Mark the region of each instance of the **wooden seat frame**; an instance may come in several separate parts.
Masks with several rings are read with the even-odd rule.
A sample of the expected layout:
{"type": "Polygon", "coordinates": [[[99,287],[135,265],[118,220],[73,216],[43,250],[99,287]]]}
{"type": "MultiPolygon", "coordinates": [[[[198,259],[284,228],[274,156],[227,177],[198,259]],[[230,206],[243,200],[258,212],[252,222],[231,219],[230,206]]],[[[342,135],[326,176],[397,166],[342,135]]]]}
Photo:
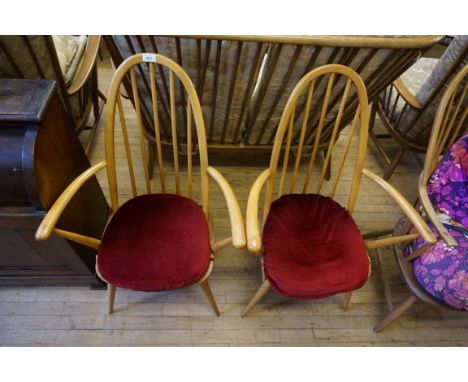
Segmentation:
{"type": "MultiPolygon", "coordinates": [[[[46,240],[53,232],[73,241],[96,248],[100,246],[100,239],[87,237],[59,229],[55,226],[62,212],[79,188],[99,171],[106,168],[110,194],[111,205],[113,213],[110,220],[119,207],[114,143],[115,117],[117,108],[121,126],[133,196],[137,197],[137,189],[133,167],[133,161],[128,138],[125,114],[119,90],[124,77],[129,76],[131,81],[133,101],[136,106],[136,117],[142,161],[146,164],[146,154],[144,140],[144,129],[142,121],[139,96],[135,74],[137,65],[146,65],[152,77],[151,85],[154,115],[155,139],[157,144],[161,191],[166,193],[166,186],[160,137],[157,103],[157,93],[155,77],[155,66],[159,65],[170,71],[170,83],[171,117],[173,133],[173,153],[176,193],[180,195],[180,178],[175,106],[175,79],[179,80],[187,93],[187,146],[192,147],[192,114],[194,119],[200,160],[201,198],[201,205],[208,222],[209,176],[214,179],[223,192],[230,218],[232,236],[211,244],[212,254],[232,243],[237,249],[245,246],[245,231],[242,216],[238,202],[230,186],[220,172],[208,165],[205,130],[199,101],[194,87],[186,72],[175,62],[161,55],[144,53],[132,56],[125,60],[116,71],[112,80],[108,95],[108,109],[106,115],[105,142],[106,160],[93,166],[73,181],[53,205],[36,232],[36,239],[46,240]]],[[[203,276],[192,285],[200,285],[207,297],[215,313],[220,314],[207,280],[213,266],[213,257],[203,276]]],[[[187,175],[188,197],[192,199],[192,155],[187,156],[187,175]]],[[[113,312],[115,293],[115,287],[108,282],[109,300],[109,314],[113,312]]],[[[151,185],[147,167],[143,165],[146,191],[151,194],[151,185]]]]}
{"type": "MultiPolygon", "coordinates": [[[[364,237],[367,250],[371,250],[421,236],[426,242],[431,243],[435,242],[435,238],[426,224],[407,200],[387,182],[372,172],[364,168],[364,162],[367,148],[368,128],[368,100],[365,86],[357,73],[348,67],[334,64],[320,67],[311,71],[300,80],[289,97],[278,127],[271,156],[269,168],[262,172],[252,186],[249,196],[246,217],[247,243],[249,251],[262,255],[262,248],[261,231],[258,214],[260,193],[264,186],[267,185],[263,209],[263,225],[266,220],[271,206],[279,160],[285,135],[287,136],[280,179],[278,197],[283,194],[288,164],[291,137],[295,119],[295,111],[298,98],[307,88],[308,96],[306,108],[311,108],[310,101],[316,83],[324,76],[329,75],[325,97],[321,105],[320,122],[316,131],[311,134],[315,135],[313,150],[307,156],[309,162],[302,192],[307,193],[321,138],[328,133],[331,137],[328,141],[327,154],[322,164],[316,192],[320,194],[326,175],[331,153],[338,139],[340,122],[347,99],[353,86],[356,92],[358,100],[352,120],[350,133],[345,143],[342,158],[338,162],[338,172],[331,178],[332,190],[329,196],[333,198],[350,148],[354,132],[359,132],[359,139],[356,163],[347,204],[347,211],[352,214],[358,194],[362,173],[381,186],[402,210],[415,227],[417,232],[413,234],[387,238],[377,238],[382,233],[376,232],[370,233],[364,237]],[[331,89],[335,80],[344,77],[347,84],[343,87],[340,107],[330,132],[323,128],[324,122],[330,100],[331,89]],[[359,120],[361,129],[355,129],[359,120]]],[[[298,151],[291,176],[291,184],[289,193],[294,193],[301,156],[302,144],[307,128],[307,111],[301,123],[300,138],[298,151]]],[[[271,288],[269,282],[263,273],[263,282],[258,290],[248,303],[241,315],[244,316],[260,301],[271,288]]],[[[347,310],[352,294],[352,290],[345,294],[342,309],[347,310]]]]}

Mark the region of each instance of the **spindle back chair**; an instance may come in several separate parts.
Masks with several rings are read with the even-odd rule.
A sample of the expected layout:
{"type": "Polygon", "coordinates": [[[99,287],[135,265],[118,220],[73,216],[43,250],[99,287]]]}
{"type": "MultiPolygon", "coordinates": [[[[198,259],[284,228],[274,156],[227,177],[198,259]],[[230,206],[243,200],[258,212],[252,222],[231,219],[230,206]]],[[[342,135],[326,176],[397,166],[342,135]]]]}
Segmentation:
{"type": "MultiPolygon", "coordinates": [[[[465,65],[457,74],[449,84],[441,99],[434,121],[423,168],[418,182],[419,194],[418,204],[422,207],[425,217],[431,224],[445,244],[442,248],[451,248],[458,247],[458,243],[441,222],[429,197],[427,189],[429,181],[443,157],[447,147],[452,147],[453,143],[468,131],[468,124],[466,120],[468,112],[468,65],[465,65]]],[[[428,242],[407,254],[408,242],[394,244],[395,255],[404,280],[411,294],[409,298],[397,307],[393,308],[388,280],[384,279],[387,301],[390,308],[389,312],[373,330],[380,332],[402,315],[418,301],[433,305],[441,309],[453,311],[449,306],[433,296],[423,287],[416,277],[413,265],[413,261],[424,254],[428,250],[430,250],[433,243],[428,242]]],[[[407,234],[411,228],[410,222],[402,220],[395,226],[394,235],[407,234]]],[[[446,257],[446,267],[450,266],[450,256],[441,256],[439,251],[437,256],[442,259],[446,257]]],[[[441,283],[442,288],[446,287],[445,283],[441,283]]],[[[436,259],[430,263],[436,263],[439,258],[436,259]]],[[[458,208],[466,208],[463,204],[458,208]]],[[[436,274],[443,274],[441,270],[436,274]]],[[[461,161],[458,157],[455,161],[461,161]]],[[[450,217],[457,220],[455,216],[450,217]]]]}
{"type": "MultiPolygon", "coordinates": [[[[109,313],[112,313],[116,287],[108,279],[111,272],[103,270],[103,253],[109,250],[108,232],[114,230],[116,225],[128,226],[138,233],[139,216],[134,217],[137,221],[121,221],[123,214],[128,212],[130,204],[134,209],[137,201],[147,200],[149,209],[151,203],[164,205],[169,197],[176,202],[172,206],[177,208],[177,203],[187,206],[191,211],[199,208],[197,203],[192,200],[199,195],[201,210],[196,217],[199,223],[195,230],[200,230],[208,219],[209,175],[219,185],[225,197],[231,222],[232,236],[218,242],[208,243],[209,250],[213,253],[223,248],[232,242],[234,246],[240,248],[245,245],[245,233],[240,208],[230,186],[221,174],[214,168],[208,165],[204,124],[199,101],[194,87],[187,73],[175,62],[161,55],[150,53],[145,53],[132,56],[125,60],[116,71],[110,85],[107,105],[105,135],[105,161],[94,166],[72,183],[49,211],[38,230],[36,236],[38,240],[45,240],[53,231],[67,238],[98,248],[97,269],[99,275],[109,284],[109,313]],[[102,240],[84,237],[55,228],[60,214],[77,189],[97,172],[106,167],[112,214],[102,240]],[[141,69],[151,78],[152,119],[157,147],[157,152],[159,175],[158,179],[150,180],[148,168],[144,165],[142,175],[135,170],[134,165],[138,157],[147,164],[141,108],[141,95],[136,76],[141,69]],[[172,155],[168,156],[161,145],[161,133],[162,127],[159,120],[158,95],[156,77],[164,70],[169,79],[169,114],[171,119],[172,155]],[[132,91],[130,96],[135,107],[127,107],[119,90],[124,79],[129,81],[132,91]],[[181,171],[182,165],[179,161],[179,154],[182,143],[178,138],[182,131],[185,138],[184,145],[189,148],[186,160],[186,171],[181,171]],[[125,153],[120,154],[115,146],[119,124],[125,153]],[[177,105],[175,94],[176,90],[184,92],[186,103],[177,105]],[[186,114],[185,120],[177,117],[181,108],[186,114]],[[192,152],[198,152],[198,161],[192,161],[192,152]],[[168,183],[168,172],[174,179],[174,185],[168,183]],[[128,199],[125,203],[121,203],[119,196],[128,199]],[[136,131],[131,132],[130,125],[136,126],[136,131]],[[172,158],[172,169],[166,165],[172,158]],[[132,138],[136,139],[137,144],[132,145],[132,138]],[[195,183],[196,178],[200,179],[199,186],[195,183]],[[187,182],[181,181],[186,174],[187,182]],[[199,177],[194,173],[198,167],[199,177]],[[146,195],[151,198],[142,199],[146,195]],[[181,196],[186,192],[187,197],[181,196]]],[[[200,284],[208,298],[216,314],[220,314],[207,280],[213,265],[212,256],[209,264],[197,278],[181,286],[200,284]]],[[[163,244],[179,248],[184,239],[200,239],[198,232],[180,232],[176,230],[177,242],[163,244]]],[[[185,210],[177,211],[179,221],[176,225],[184,221],[185,210]]],[[[161,241],[170,240],[159,236],[158,232],[149,232],[145,235],[155,236],[161,241]]],[[[166,290],[175,288],[153,289],[146,286],[142,289],[128,286],[128,289],[149,290],[166,290]]],[[[157,215],[146,217],[151,220],[168,219],[157,215]]],[[[156,241],[146,251],[156,251],[158,246],[156,241]]],[[[138,211],[142,215],[141,219],[145,219],[145,206],[143,201],[143,210],[138,211]]],[[[134,261],[138,261],[137,253],[129,253],[136,257],[134,261]]],[[[112,253],[106,257],[112,262],[112,253]]],[[[169,225],[173,226],[174,222],[169,221],[169,225]]],[[[208,223],[208,232],[212,229],[208,223]]],[[[132,252],[132,244],[128,249],[132,252]]],[[[118,234],[113,237],[124,236],[118,234]]],[[[138,278],[138,272],[134,277],[138,278]]]]}
{"type": "MultiPolygon", "coordinates": [[[[418,233],[428,241],[434,241],[433,236],[424,222],[412,207],[394,188],[377,176],[364,168],[368,134],[368,99],[363,81],[355,71],[342,65],[333,64],[320,67],[311,71],[300,80],[291,94],[282,115],[275,137],[269,167],[257,178],[250,191],[246,217],[247,243],[249,251],[263,255],[263,284],[247,305],[242,315],[245,316],[260,299],[272,288],[280,294],[289,295],[282,292],[278,286],[273,287],[278,281],[269,276],[265,264],[265,254],[263,244],[265,233],[260,237],[262,231],[267,225],[270,232],[273,224],[287,226],[291,223],[278,217],[278,206],[274,212],[275,216],[272,224],[268,221],[273,203],[284,203],[284,196],[297,199],[296,187],[302,180],[299,176],[300,172],[304,173],[303,182],[299,192],[308,195],[312,179],[314,184],[313,193],[325,195],[345,206],[348,215],[352,215],[358,195],[362,174],[381,185],[417,226],[418,233]],[[266,188],[263,210],[262,228],[260,228],[258,214],[260,193],[265,184],[266,188]],[[289,164],[292,138],[295,133],[299,136],[298,144],[294,162],[289,164]],[[350,109],[351,123],[345,134],[341,126],[345,111],[350,109]],[[326,124],[330,104],[335,102],[339,107],[331,123],[326,124]],[[314,103],[314,92],[321,82],[325,88],[325,96],[314,103]],[[318,114],[318,123],[315,129],[311,129],[312,124],[308,124],[308,116],[313,113],[318,114]],[[327,181],[332,150],[337,159],[331,170],[331,178],[327,181]],[[313,138],[311,149],[304,149],[307,135],[313,138]],[[336,101],[332,96],[333,87],[341,89],[336,101]],[[305,111],[302,115],[296,111],[303,102],[305,111]],[[326,152],[325,158],[317,158],[320,149],[326,152]],[[351,180],[343,174],[351,172],[351,180]],[[275,191],[279,199],[273,202],[275,191]],[[350,170],[342,172],[346,165],[350,170]],[[303,154],[306,161],[301,165],[303,154]]],[[[399,238],[370,240],[365,243],[356,230],[362,243],[363,255],[358,261],[365,269],[364,277],[366,280],[371,267],[364,249],[372,249],[405,239],[399,238]]],[[[346,292],[343,308],[346,309],[349,303],[352,290],[336,290],[322,295],[323,296],[346,292]]],[[[332,247],[339,244],[328,242],[331,233],[323,233],[322,240],[332,247]]],[[[315,232],[303,231],[301,238],[313,237],[315,232]]],[[[310,269],[310,279],[314,278],[314,269],[310,269]]],[[[337,255],[343,257],[350,255],[343,252],[337,255]]],[[[295,296],[290,294],[289,297],[308,298],[300,295],[295,296]]],[[[298,209],[295,214],[307,213],[298,209]]],[[[296,243],[303,239],[295,237],[296,243]]],[[[366,281],[361,279],[359,287],[366,281]]],[[[345,268],[339,272],[348,272],[345,268]]],[[[293,215],[292,219],[300,218],[293,215]]],[[[286,203],[281,209],[286,209],[286,203]]],[[[312,249],[310,256],[314,257],[312,249]]]]}

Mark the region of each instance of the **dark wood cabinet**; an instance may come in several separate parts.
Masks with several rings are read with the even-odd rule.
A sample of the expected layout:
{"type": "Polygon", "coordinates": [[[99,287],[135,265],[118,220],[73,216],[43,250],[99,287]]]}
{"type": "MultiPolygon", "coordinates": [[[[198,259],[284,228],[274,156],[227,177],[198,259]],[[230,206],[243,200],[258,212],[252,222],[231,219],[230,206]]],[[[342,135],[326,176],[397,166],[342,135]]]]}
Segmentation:
{"type": "MultiPolygon", "coordinates": [[[[82,284],[99,285],[100,281],[95,274],[95,250],[54,236],[46,242],[36,242],[34,233],[46,212],[69,183],[90,166],[89,162],[75,133],[69,118],[58,97],[55,82],[46,80],[0,80],[0,285],[67,284],[82,284]]],[[[96,178],[93,178],[80,190],[62,216],[56,227],[90,236],[100,238],[105,226],[110,209],[96,178]]]]}

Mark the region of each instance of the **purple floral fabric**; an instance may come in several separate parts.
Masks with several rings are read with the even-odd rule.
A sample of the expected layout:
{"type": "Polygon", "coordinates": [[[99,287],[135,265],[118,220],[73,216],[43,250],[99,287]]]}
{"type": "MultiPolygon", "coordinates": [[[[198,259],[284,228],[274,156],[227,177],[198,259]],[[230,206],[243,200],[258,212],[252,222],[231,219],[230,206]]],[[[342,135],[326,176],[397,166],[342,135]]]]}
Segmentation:
{"type": "Polygon", "coordinates": [[[427,188],[428,195],[434,207],[459,223],[468,228],[468,133],[455,142],[445,155],[429,180],[427,188]]]}
{"type": "MultiPolygon", "coordinates": [[[[458,243],[458,247],[449,247],[443,240],[439,240],[429,249],[413,261],[413,271],[418,281],[432,296],[445,303],[454,309],[468,311],[468,242],[466,234],[454,229],[448,228],[448,232],[458,243]]],[[[412,248],[418,248],[424,244],[423,239],[417,239],[412,248]]],[[[431,226],[432,231],[437,235],[436,230],[431,226]]]]}
{"type": "MultiPolygon", "coordinates": [[[[427,190],[430,199],[437,212],[447,215],[443,222],[449,233],[457,241],[458,247],[449,247],[443,240],[439,239],[434,245],[413,261],[413,270],[417,279],[427,292],[454,309],[468,311],[468,219],[467,215],[468,209],[468,133],[453,145],[444,156],[428,182],[427,190]]],[[[425,243],[422,239],[418,239],[412,245],[413,250],[420,247],[425,243]]],[[[429,224],[433,232],[437,235],[437,231],[429,224]]]]}

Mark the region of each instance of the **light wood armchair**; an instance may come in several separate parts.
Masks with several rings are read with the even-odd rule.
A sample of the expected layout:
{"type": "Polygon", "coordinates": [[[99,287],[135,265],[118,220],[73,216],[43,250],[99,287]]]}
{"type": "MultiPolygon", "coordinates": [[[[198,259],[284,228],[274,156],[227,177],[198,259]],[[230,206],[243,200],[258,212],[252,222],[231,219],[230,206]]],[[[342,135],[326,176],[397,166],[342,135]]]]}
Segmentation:
{"type": "Polygon", "coordinates": [[[213,267],[213,254],[231,243],[239,249],[245,246],[245,231],[241,212],[236,198],[230,186],[221,173],[208,164],[204,123],[198,98],[194,87],[186,72],[175,62],[161,55],[144,53],[129,57],[115,72],[108,94],[108,109],[106,115],[105,146],[106,152],[105,160],[89,169],[75,180],[58,199],[44,219],[36,234],[37,240],[46,240],[53,232],[66,238],[98,249],[96,268],[100,276],[108,283],[109,297],[109,313],[112,313],[116,287],[149,291],[169,290],[190,285],[201,285],[215,313],[220,314],[207,279],[213,267]],[[64,231],[55,226],[60,215],[77,190],[89,179],[102,169],[106,169],[113,212],[102,238],[91,238],[64,231]],[[137,153],[145,164],[146,154],[141,109],[140,95],[135,74],[140,70],[148,71],[151,77],[151,90],[153,117],[159,174],[158,179],[150,180],[148,169],[145,165],[143,174],[136,173],[133,164],[137,153]],[[208,220],[209,202],[209,177],[216,182],[225,197],[231,224],[231,237],[210,244],[211,228],[208,220]],[[171,157],[165,156],[161,146],[161,128],[158,111],[157,77],[160,68],[169,73],[169,111],[173,140],[171,157]],[[182,143],[177,137],[184,131],[184,145],[191,148],[197,145],[199,165],[194,166],[191,154],[186,157],[186,170],[181,170],[183,164],[179,162],[178,152],[182,143]],[[119,91],[122,81],[128,76],[131,83],[134,109],[128,105],[129,101],[123,101],[119,91]],[[184,91],[186,116],[185,121],[177,118],[175,93],[176,89],[184,91]],[[115,148],[117,114],[119,121],[124,149],[122,153],[115,148]],[[168,182],[168,176],[174,177],[174,184],[168,182]],[[124,204],[118,202],[122,197],[128,199],[124,204]],[[195,198],[201,201],[201,207],[195,202],[195,198]],[[135,131],[130,129],[131,124],[136,125],[135,131]],[[132,138],[136,140],[136,144],[131,146],[132,138]],[[186,174],[186,182],[181,181],[186,174]],[[182,196],[183,191],[188,197],[182,196]]]}
{"type": "Polygon", "coordinates": [[[342,308],[346,311],[353,291],[365,283],[370,273],[370,264],[367,251],[407,240],[416,237],[422,237],[427,243],[433,243],[435,238],[426,224],[407,200],[388,183],[364,167],[368,135],[368,101],[365,87],[359,75],[350,68],[340,65],[325,65],[310,72],[299,81],[289,98],[279,123],[268,169],[261,173],[251,188],[248,201],[246,216],[247,244],[249,251],[261,255],[263,282],[242,313],[244,317],[264,296],[271,289],[284,296],[305,299],[321,298],[345,292],[342,308]],[[378,239],[380,233],[375,232],[362,237],[351,216],[358,196],[362,174],[381,186],[402,210],[416,228],[415,234],[378,239]],[[325,125],[325,118],[331,99],[331,90],[335,82],[343,84],[336,118],[330,128],[325,125]],[[354,103],[351,126],[344,132],[339,129],[346,105],[354,96],[358,101],[354,103]],[[312,107],[319,116],[319,123],[316,130],[308,131],[308,115],[312,107]],[[292,137],[296,132],[300,139],[294,163],[289,164],[292,137]],[[326,89],[324,99],[312,104],[314,90],[322,82],[326,89]],[[313,146],[306,156],[301,156],[307,132],[313,137],[313,146]],[[332,150],[338,159],[332,167],[330,181],[326,181],[332,150]],[[298,112],[298,100],[306,96],[305,112],[301,116],[298,112]],[[259,220],[260,193],[266,187],[262,216],[259,220]],[[316,159],[321,146],[327,154],[323,160],[316,159]],[[342,176],[343,172],[353,174],[351,179],[342,176]],[[295,187],[303,183],[298,195],[295,187]],[[313,193],[308,193],[313,183],[313,193]],[[300,164],[304,157],[306,163],[300,164]]]}
{"type": "Polygon", "coordinates": [[[89,152],[105,102],[105,97],[98,89],[97,67],[96,62],[102,37],[97,35],[88,37],[85,49],[75,74],[70,81],[66,81],[65,75],[62,71],[53,38],[49,35],[19,36],[0,36],[0,78],[48,79],[57,81],[59,95],[78,135],[86,128],[91,129],[84,151],[89,152]],[[94,118],[92,126],[87,126],[88,120],[92,110],[94,118]]]}
{"type": "MultiPolygon", "coordinates": [[[[438,165],[442,159],[447,147],[451,147],[457,139],[468,132],[467,116],[468,112],[468,65],[466,65],[458,73],[450,83],[442,98],[436,114],[429,142],[423,170],[419,178],[418,190],[419,194],[418,206],[422,211],[426,220],[430,222],[438,236],[438,241],[444,241],[446,245],[453,248],[458,246],[457,242],[449,233],[446,227],[442,224],[427,192],[429,181],[438,165]]],[[[393,246],[396,259],[404,281],[411,295],[400,305],[394,308],[391,299],[391,293],[388,281],[384,276],[384,289],[386,298],[390,311],[375,328],[375,332],[380,332],[397,319],[419,301],[435,306],[441,309],[453,311],[448,305],[428,293],[418,280],[413,267],[413,262],[431,248],[432,244],[428,242],[408,254],[408,243],[398,243],[393,246]]],[[[394,235],[407,235],[413,223],[402,220],[395,226],[394,235]]],[[[465,207],[461,204],[460,208],[465,207]]]]}

